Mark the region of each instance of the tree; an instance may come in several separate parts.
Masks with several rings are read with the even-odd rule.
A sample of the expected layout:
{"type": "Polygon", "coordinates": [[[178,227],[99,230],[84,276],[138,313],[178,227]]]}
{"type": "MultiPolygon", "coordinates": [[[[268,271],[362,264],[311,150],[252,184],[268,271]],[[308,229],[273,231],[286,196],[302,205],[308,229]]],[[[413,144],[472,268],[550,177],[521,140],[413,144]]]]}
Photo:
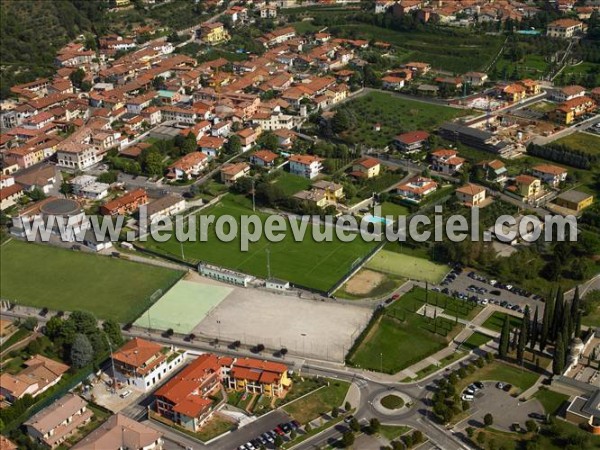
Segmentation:
{"type": "Polygon", "coordinates": [[[274,440],[274,444],[276,448],[280,448],[283,444],[283,440],[281,436],[279,435],[277,435],[274,440]]]}
{"type": "Polygon", "coordinates": [[[70,355],[71,363],[75,368],[81,368],[86,366],[92,362],[94,353],[92,345],[89,340],[87,336],[81,333],[75,334],[75,339],[72,346],[70,355]]]}
{"type": "Polygon", "coordinates": [[[27,194],[33,201],[38,201],[42,200],[46,198],[46,196],[42,189],[38,188],[40,187],[35,187],[34,189],[27,194]]]}
{"type": "Polygon", "coordinates": [[[106,335],[113,346],[120,347],[123,343],[123,338],[120,326],[116,321],[112,319],[107,319],[102,325],[103,330],[106,335]]]}
{"type": "Polygon", "coordinates": [[[80,88],[82,84],[86,74],[84,70],[82,68],[78,68],[78,69],[71,73],[69,77],[72,83],[75,87],[80,88]]]}
{"type": "Polygon", "coordinates": [[[341,440],[341,445],[346,448],[351,446],[354,444],[355,438],[354,433],[350,431],[346,431],[348,432],[343,433],[341,440]]]}
{"type": "Polygon", "coordinates": [[[494,421],[493,416],[491,413],[487,413],[484,417],[484,423],[486,427],[488,427],[492,425],[494,421]]]}
{"type": "Polygon", "coordinates": [[[278,149],[279,143],[277,136],[269,131],[262,134],[258,140],[259,145],[269,150],[274,151],[278,149]]]}
{"type": "Polygon", "coordinates": [[[554,305],[554,295],[552,291],[548,295],[544,311],[541,333],[540,334],[540,351],[544,351],[546,345],[549,337],[550,328],[550,324],[553,313],[554,305]]]}
{"type": "Polygon", "coordinates": [[[98,182],[109,184],[115,183],[118,179],[118,172],[113,170],[110,170],[110,171],[100,174],[97,179],[98,182]]]}
{"type": "Polygon", "coordinates": [[[526,428],[528,432],[532,433],[533,432],[537,432],[539,428],[537,424],[534,420],[527,420],[525,423],[526,428]]]}
{"type": "Polygon", "coordinates": [[[467,435],[471,438],[474,436],[475,432],[475,428],[470,426],[466,428],[467,435]]]}
{"type": "Polygon", "coordinates": [[[506,314],[504,323],[501,332],[499,350],[499,356],[502,358],[506,358],[508,351],[510,336],[510,319],[508,314],[506,314]]]}
{"type": "Polygon", "coordinates": [[[61,329],[63,324],[63,320],[60,317],[54,316],[48,320],[45,326],[45,333],[47,337],[53,340],[59,337],[61,329]]]}
{"type": "Polygon", "coordinates": [[[378,433],[381,427],[380,421],[376,418],[372,418],[369,422],[369,428],[371,433],[374,434],[378,433]]]}
{"type": "Polygon", "coordinates": [[[87,335],[89,335],[97,332],[98,325],[97,320],[93,314],[87,312],[81,311],[74,311],[67,320],[68,322],[72,322],[74,326],[77,333],[81,333],[87,335]]]}
{"type": "Polygon", "coordinates": [[[552,366],[553,374],[558,375],[562,374],[564,369],[565,355],[566,354],[562,334],[560,332],[556,340],[556,344],[553,357],[553,361],[552,366]]]}
{"type": "Polygon", "coordinates": [[[241,140],[239,136],[235,134],[234,134],[229,137],[227,142],[225,143],[224,148],[225,153],[229,155],[233,155],[241,153],[242,149],[242,147],[241,140]]]}
{"type": "Polygon", "coordinates": [[[536,304],[536,308],[534,314],[533,320],[531,324],[530,334],[529,338],[530,344],[530,346],[532,353],[535,348],[538,336],[538,329],[539,325],[538,320],[538,307],[536,304]]]}
{"type": "Polygon", "coordinates": [[[351,405],[349,401],[346,401],[345,405],[344,403],[344,409],[346,412],[350,411],[351,407],[351,405]]]}
{"type": "Polygon", "coordinates": [[[360,430],[360,425],[358,421],[355,417],[353,417],[350,422],[349,425],[350,429],[355,432],[361,431],[360,430]]]}
{"type": "Polygon", "coordinates": [[[71,184],[65,181],[64,180],[61,184],[59,191],[64,195],[67,196],[73,193],[73,188],[71,184]]]}
{"type": "Polygon", "coordinates": [[[343,109],[339,109],[331,120],[332,129],[335,133],[339,133],[348,130],[352,125],[350,118],[347,112],[343,109]]]}
{"type": "Polygon", "coordinates": [[[527,336],[527,324],[524,318],[521,323],[521,328],[519,334],[518,342],[517,347],[517,360],[519,364],[523,364],[523,360],[527,336]]]}

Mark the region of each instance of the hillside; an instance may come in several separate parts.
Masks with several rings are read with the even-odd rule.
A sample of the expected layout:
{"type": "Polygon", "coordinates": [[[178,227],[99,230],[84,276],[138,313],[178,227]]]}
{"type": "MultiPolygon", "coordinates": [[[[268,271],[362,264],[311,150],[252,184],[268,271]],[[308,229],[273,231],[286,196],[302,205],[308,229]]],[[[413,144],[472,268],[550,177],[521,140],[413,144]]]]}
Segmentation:
{"type": "Polygon", "coordinates": [[[51,73],[55,51],[72,39],[84,32],[94,30],[103,25],[103,2],[83,0],[0,0],[0,58],[1,74],[0,85],[2,97],[6,96],[11,85],[32,80],[37,76],[43,76],[51,73]]]}

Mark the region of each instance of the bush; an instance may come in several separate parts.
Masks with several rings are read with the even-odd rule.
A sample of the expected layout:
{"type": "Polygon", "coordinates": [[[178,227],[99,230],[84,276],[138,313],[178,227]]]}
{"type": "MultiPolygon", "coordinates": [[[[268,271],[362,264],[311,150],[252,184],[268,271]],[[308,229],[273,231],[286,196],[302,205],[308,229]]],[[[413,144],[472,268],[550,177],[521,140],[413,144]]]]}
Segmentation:
{"type": "Polygon", "coordinates": [[[537,423],[533,420],[527,420],[525,423],[526,428],[528,432],[537,432],[539,428],[537,423]]]}
{"type": "Polygon", "coordinates": [[[470,426],[466,428],[467,435],[471,438],[474,436],[475,432],[475,428],[470,426]]]}

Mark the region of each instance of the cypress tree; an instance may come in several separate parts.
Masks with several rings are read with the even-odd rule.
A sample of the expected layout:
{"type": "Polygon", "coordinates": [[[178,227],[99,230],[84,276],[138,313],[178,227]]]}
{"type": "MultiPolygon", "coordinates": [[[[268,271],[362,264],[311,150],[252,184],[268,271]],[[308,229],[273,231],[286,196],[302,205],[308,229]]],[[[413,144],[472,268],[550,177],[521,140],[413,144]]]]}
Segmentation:
{"type": "Polygon", "coordinates": [[[563,365],[566,365],[567,363],[570,345],[570,339],[568,335],[564,334],[562,334],[564,352],[563,353],[563,365]]]}
{"type": "Polygon", "coordinates": [[[580,308],[580,299],[579,286],[575,287],[575,291],[573,299],[571,303],[571,309],[570,314],[573,321],[574,323],[580,308]]]}
{"type": "Polygon", "coordinates": [[[564,297],[561,286],[557,291],[554,309],[553,314],[551,330],[550,336],[552,340],[556,340],[558,333],[560,329],[560,325],[562,322],[564,311],[564,297]]]}
{"type": "Polygon", "coordinates": [[[500,339],[499,350],[499,356],[502,358],[506,358],[508,352],[509,340],[510,329],[509,318],[508,314],[506,314],[505,319],[501,333],[500,339]]]}
{"type": "Polygon", "coordinates": [[[523,363],[524,354],[527,336],[527,325],[524,319],[521,324],[521,327],[518,340],[517,349],[517,359],[519,364],[523,363]]]}
{"type": "Polygon", "coordinates": [[[539,326],[538,321],[538,307],[536,304],[536,307],[530,333],[530,339],[529,339],[532,352],[534,351],[535,347],[538,337],[538,330],[539,326]]]}
{"type": "Polygon", "coordinates": [[[553,374],[558,375],[562,373],[564,368],[565,350],[563,341],[562,336],[559,336],[556,341],[556,346],[554,351],[552,368],[553,374]]]}
{"type": "Polygon", "coordinates": [[[551,290],[545,305],[541,331],[540,336],[540,351],[544,351],[549,337],[550,327],[550,323],[552,319],[553,310],[554,306],[554,296],[551,290]]]}
{"type": "MultiPolygon", "coordinates": [[[[530,337],[531,325],[530,310],[529,305],[526,305],[524,311],[522,325],[525,325],[524,326],[525,331],[524,335],[525,343],[526,345],[529,341],[530,337]]],[[[522,327],[523,330],[523,326],[522,327]]]]}
{"type": "Polygon", "coordinates": [[[575,337],[580,337],[581,335],[581,318],[582,314],[581,311],[578,311],[576,317],[574,331],[575,337]]]}

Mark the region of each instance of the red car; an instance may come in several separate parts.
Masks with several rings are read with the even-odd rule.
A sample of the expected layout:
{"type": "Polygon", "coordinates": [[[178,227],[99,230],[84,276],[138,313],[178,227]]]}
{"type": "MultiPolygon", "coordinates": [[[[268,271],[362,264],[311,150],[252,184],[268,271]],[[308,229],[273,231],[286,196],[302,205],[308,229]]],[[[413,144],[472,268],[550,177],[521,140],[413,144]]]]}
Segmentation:
{"type": "Polygon", "coordinates": [[[280,436],[284,436],[285,434],[285,432],[278,426],[274,428],[274,431],[280,436]]]}

